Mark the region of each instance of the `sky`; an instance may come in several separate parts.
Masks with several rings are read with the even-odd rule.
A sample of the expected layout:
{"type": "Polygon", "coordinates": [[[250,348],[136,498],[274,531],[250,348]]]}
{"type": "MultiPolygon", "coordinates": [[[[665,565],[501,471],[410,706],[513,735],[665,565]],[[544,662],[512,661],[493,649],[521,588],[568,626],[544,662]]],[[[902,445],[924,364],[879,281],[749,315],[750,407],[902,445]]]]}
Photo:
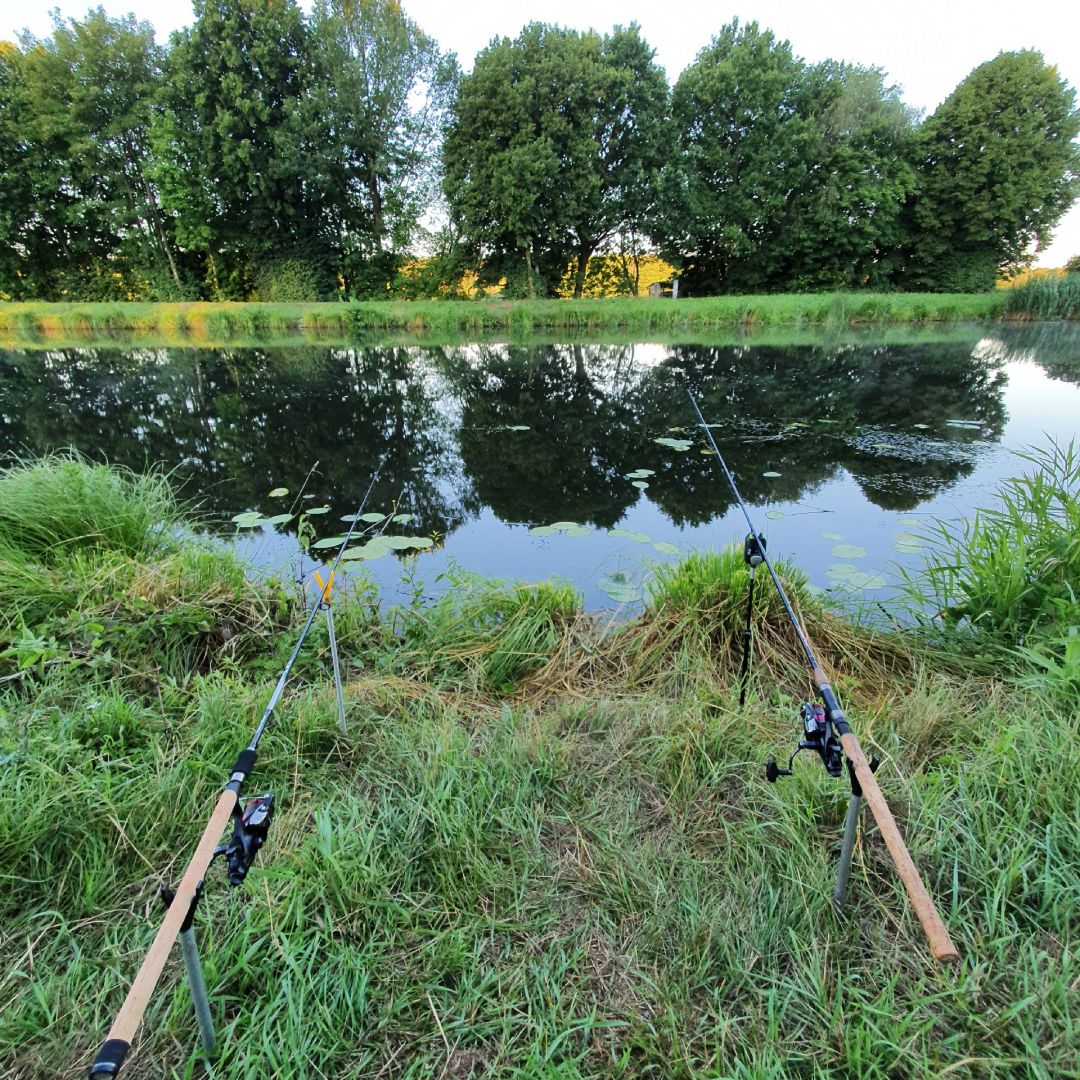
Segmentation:
{"type": "MultiPolygon", "coordinates": [[[[737,16],[743,22],[754,20],[790,42],[796,54],[812,62],[829,58],[883,68],[890,82],[900,85],[906,102],[930,114],[972,69],[1002,51],[1036,48],[1073,87],[1080,89],[1080,4],[1073,0],[976,0],[905,0],[901,3],[872,0],[762,0],[729,4],[719,0],[588,0],[539,0],[530,4],[513,0],[401,0],[406,13],[447,50],[455,51],[464,69],[470,69],[474,56],[496,36],[515,36],[526,22],[541,21],[578,29],[610,30],[615,25],[637,22],[672,82],[723,24],[737,16]]],[[[191,0],[98,0],[111,15],[133,13],[155,25],[159,41],[192,20],[191,0]]],[[[22,28],[44,37],[51,28],[48,0],[31,5],[21,0],[0,0],[0,39],[14,39],[22,28]]],[[[1059,266],[1080,251],[1080,208],[1078,204],[1061,222],[1049,247],[1041,255],[1036,265],[1059,266]]],[[[96,3],[55,0],[63,17],[81,17],[96,3]]]]}

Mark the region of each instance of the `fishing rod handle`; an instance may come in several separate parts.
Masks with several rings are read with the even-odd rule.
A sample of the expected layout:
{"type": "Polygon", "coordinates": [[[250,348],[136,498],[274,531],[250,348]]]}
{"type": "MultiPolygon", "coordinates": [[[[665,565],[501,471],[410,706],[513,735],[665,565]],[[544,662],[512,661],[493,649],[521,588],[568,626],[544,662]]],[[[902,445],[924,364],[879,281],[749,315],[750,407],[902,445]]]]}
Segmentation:
{"type": "Polygon", "coordinates": [[[940,963],[956,963],[959,959],[959,954],[921,878],[889,807],[858,741],[854,733],[849,731],[841,735],[841,742],[847,757],[853,767],[865,801],[870,808],[927,938],[934,958],[940,963]]]}
{"type": "Polygon", "coordinates": [[[175,895],[136,975],[89,1074],[92,1080],[105,1080],[118,1074],[181,928],[195,900],[197,887],[204,878],[220,839],[230,823],[239,798],[236,784],[231,783],[222,792],[194,854],[175,890],[175,895]]]}

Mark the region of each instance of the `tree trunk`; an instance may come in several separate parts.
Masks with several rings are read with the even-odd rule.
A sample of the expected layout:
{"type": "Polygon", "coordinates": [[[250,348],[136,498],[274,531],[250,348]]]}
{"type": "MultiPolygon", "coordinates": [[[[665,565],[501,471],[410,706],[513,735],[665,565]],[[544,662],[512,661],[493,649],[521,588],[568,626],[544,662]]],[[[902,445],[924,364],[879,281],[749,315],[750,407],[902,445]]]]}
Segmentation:
{"type": "Polygon", "coordinates": [[[577,256],[577,268],[575,280],[574,298],[579,299],[582,297],[589,259],[592,253],[592,249],[583,244],[579,248],[577,256]]]}
{"type": "Polygon", "coordinates": [[[534,276],[532,258],[531,244],[527,244],[525,250],[525,255],[527,270],[527,295],[530,300],[535,299],[534,276]]]}

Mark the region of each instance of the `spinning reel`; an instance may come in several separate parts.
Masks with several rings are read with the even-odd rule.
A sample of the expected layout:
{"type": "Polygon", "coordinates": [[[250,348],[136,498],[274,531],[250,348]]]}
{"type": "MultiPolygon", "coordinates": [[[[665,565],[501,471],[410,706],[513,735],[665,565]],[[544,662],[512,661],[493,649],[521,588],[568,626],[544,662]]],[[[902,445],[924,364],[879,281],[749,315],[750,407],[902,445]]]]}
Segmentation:
{"type": "Polygon", "coordinates": [[[804,735],[790,758],[787,769],[780,769],[775,758],[769,758],[766,764],[766,779],[773,784],[780,776],[793,776],[793,762],[798,753],[804,750],[815,751],[820,757],[828,774],[834,778],[841,777],[843,770],[843,748],[832,723],[827,717],[822,704],[805,702],[801,705],[800,712],[804,735]]]}
{"type": "Polygon", "coordinates": [[[258,852],[265,842],[272,818],[273,808],[273,794],[266,794],[246,801],[242,811],[238,803],[233,812],[233,836],[230,842],[216,847],[213,857],[224,856],[227,862],[229,883],[237,887],[243,883],[258,852]]]}

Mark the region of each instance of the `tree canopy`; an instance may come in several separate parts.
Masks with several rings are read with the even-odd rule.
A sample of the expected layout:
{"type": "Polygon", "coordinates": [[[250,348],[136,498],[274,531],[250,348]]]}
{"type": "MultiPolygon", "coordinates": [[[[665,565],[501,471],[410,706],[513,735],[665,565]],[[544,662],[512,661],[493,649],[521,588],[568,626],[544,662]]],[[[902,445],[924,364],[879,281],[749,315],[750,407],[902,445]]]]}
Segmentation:
{"type": "Polygon", "coordinates": [[[808,63],[768,29],[735,20],[723,26],[670,87],[637,25],[583,33],[537,22],[482,49],[468,74],[392,0],[316,0],[309,15],[293,0],[195,0],[194,23],[160,46],[149,24],[92,10],[82,20],[56,18],[51,36],[0,43],[0,299],[304,299],[458,294],[464,270],[512,295],[536,296],[613,289],[634,292],[642,257],[664,255],[691,294],[855,289],[980,290],[1026,266],[1080,192],[1080,116],[1073,91],[1036,51],[1006,52],[976,68],[925,121],[876,68],[835,62],[808,63]]]}

